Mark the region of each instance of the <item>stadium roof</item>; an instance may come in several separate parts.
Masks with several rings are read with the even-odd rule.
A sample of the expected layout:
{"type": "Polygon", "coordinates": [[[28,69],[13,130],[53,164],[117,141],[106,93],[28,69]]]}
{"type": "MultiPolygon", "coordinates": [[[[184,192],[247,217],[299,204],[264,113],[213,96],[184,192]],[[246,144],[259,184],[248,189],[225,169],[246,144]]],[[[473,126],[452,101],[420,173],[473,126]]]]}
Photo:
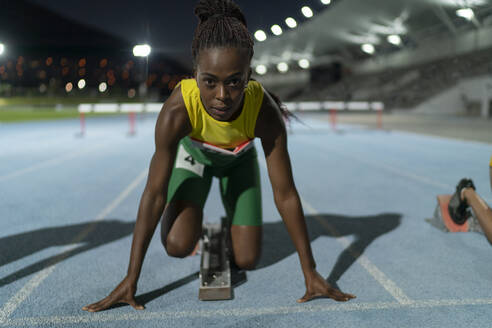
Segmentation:
{"type": "MultiPolygon", "coordinates": [[[[268,65],[276,64],[282,61],[290,61],[305,58],[311,60],[312,65],[321,65],[335,61],[342,61],[351,62],[369,57],[361,49],[361,44],[368,43],[374,45],[377,53],[389,53],[397,51],[403,47],[415,47],[424,39],[443,37],[452,37],[466,30],[475,29],[492,24],[492,4],[490,0],[358,0],[333,0],[330,4],[294,29],[290,29],[284,24],[280,24],[286,33],[278,36],[269,33],[266,42],[256,42],[254,61],[253,65],[263,64],[268,65]],[[468,6],[474,9],[475,18],[470,21],[456,15],[456,10],[468,6]],[[393,34],[399,34],[403,43],[399,46],[395,46],[386,40],[387,36],[393,34]]],[[[269,32],[270,26],[265,26],[264,30],[269,32]]]]}

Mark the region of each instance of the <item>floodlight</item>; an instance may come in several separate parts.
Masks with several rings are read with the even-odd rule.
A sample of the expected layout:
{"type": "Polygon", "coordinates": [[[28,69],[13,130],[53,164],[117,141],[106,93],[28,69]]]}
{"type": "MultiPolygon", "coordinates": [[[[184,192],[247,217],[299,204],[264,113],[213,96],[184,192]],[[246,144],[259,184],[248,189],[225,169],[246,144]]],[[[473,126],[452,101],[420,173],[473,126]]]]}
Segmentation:
{"type": "Polygon", "coordinates": [[[464,8],[456,10],[456,14],[457,16],[462,17],[470,21],[475,17],[473,9],[469,8],[464,8]]]}
{"type": "Polygon", "coordinates": [[[283,73],[287,72],[289,69],[288,64],[284,62],[280,62],[277,66],[278,71],[279,71],[283,73]]]}
{"type": "Polygon", "coordinates": [[[393,35],[389,35],[387,38],[388,42],[392,44],[397,46],[401,45],[402,41],[400,36],[395,34],[393,35]]]}
{"type": "Polygon", "coordinates": [[[107,83],[105,82],[101,82],[99,85],[99,90],[102,94],[103,93],[107,90],[107,83]]]}
{"type": "Polygon", "coordinates": [[[68,82],[65,87],[65,89],[67,93],[71,92],[73,88],[73,84],[70,82],[68,82]]]}
{"type": "Polygon", "coordinates": [[[301,11],[305,17],[310,18],[313,16],[313,12],[310,7],[306,6],[305,6],[301,8],[301,11]]]}
{"type": "Polygon", "coordinates": [[[133,51],[134,56],[141,57],[146,57],[150,55],[151,51],[151,47],[147,44],[142,44],[144,45],[138,45],[134,46],[133,51]]]}
{"type": "Polygon", "coordinates": [[[276,24],[271,27],[271,30],[273,34],[279,36],[277,35],[281,35],[283,31],[282,32],[282,28],[278,25],[276,24]]]}
{"type": "Polygon", "coordinates": [[[289,17],[285,19],[285,23],[286,23],[288,27],[293,28],[295,28],[297,25],[297,23],[295,19],[291,17],[289,17]]]}
{"type": "Polygon", "coordinates": [[[321,3],[325,5],[329,5],[331,2],[331,0],[321,0],[321,3]]]}
{"type": "Polygon", "coordinates": [[[261,64],[257,66],[255,70],[257,74],[262,75],[263,75],[267,73],[267,67],[265,65],[261,64]]]}
{"type": "Polygon", "coordinates": [[[267,38],[267,37],[266,33],[262,30],[257,30],[254,35],[257,40],[261,42],[265,41],[267,38]]]}
{"type": "Polygon", "coordinates": [[[375,47],[371,44],[363,44],[361,47],[361,48],[365,53],[373,55],[375,51],[375,47]]]}
{"type": "Polygon", "coordinates": [[[79,89],[83,89],[86,85],[86,81],[84,79],[80,79],[78,82],[78,84],[77,84],[79,89]]]}
{"type": "Polygon", "coordinates": [[[308,69],[310,66],[310,61],[307,59],[302,59],[298,61],[298,65],[302,68],[304,69],[308,69]]]}
{"type": "Polygon", "coordinates": [[[4,44],[0,43],[0,54],[1,56],[4,52],[5,48],[4,44]]]}

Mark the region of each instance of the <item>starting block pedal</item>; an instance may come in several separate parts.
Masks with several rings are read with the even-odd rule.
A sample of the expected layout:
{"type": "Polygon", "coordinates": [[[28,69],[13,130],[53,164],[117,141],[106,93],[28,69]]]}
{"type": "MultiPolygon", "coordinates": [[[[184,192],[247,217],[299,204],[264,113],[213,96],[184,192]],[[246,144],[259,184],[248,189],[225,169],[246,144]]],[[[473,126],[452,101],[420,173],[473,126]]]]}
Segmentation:
{"type": "Polygon", "coordinates": [[[438,204],[435,211],[435,216],[438,215],[441,219],[447,229],[451,232],[465,232],[469,231],[469,220],[465,221],[464,223],[460,225],[455,223],[452,219],[449,212],[448,206],[451,199],[452,195],[447,194],[445,195],[438,195],[437,200],[438,204]]]}
{"type": "Polygon", "coordinates": [[[200,283],[198,296],[200,300],[227,300],[232,299],[231,270],[229,256],[230,254],[227,241],[228,235],[228,227],[224,219],[221,223],[209,224],[204,224],[203,229],[201,261],[199,277],[200,283]]]}
{"type": "Polygon", "coordinates": [[[438,229],[448,232],[468,232],[472,231],[475,232],[484,233],[483,232],[477,220],[473,215],[466,221],[461,225],[455,223],[452,219],[449,213],[448,206],[452,196],[451,194],[437,195],[437,205],[435,209],[433,218],[425,220],[438,229]]]}

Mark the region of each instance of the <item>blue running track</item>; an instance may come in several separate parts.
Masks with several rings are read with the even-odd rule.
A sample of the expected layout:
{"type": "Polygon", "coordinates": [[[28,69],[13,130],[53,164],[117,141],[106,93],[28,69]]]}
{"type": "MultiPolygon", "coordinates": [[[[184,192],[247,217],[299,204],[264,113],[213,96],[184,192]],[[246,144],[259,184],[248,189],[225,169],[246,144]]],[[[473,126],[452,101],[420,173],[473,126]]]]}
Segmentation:
{"type": "MultiPolygon", "coordinates": [[[[344,291],[357,295],[356,299],[343,304],[323,298],[300,305],[295,302],[306,292],[297,256],[274,204],[263,158],[259,160],[262,173],[264,218],[264,247],[259,269],[247,272],[247,281],[234,289],[234,300],[204,303],[198,299],[199,256],[177,259],[167,256],[156,233],[147,253],[138,287],[137,298],[146,304],[146,311],[137,311],[127,305],[98,313],[86,313],[81,307],[105,297],[125,275],[128,263],[133,225],[153,149],[155,115],[138,116],[136,136],[127,136],[128,123],[125,117],[87,119],[87,134],[79,137],[79,121],[73,120],[27,123],[0,124],[0,327],[340,327],[487,327],[492,321],[492,249],[483,235],[475,233],[444,233],[424,221],[433,215],[437,194],[452,193],[456,181],[465,176],[474,179],[478,191],[490,203],[488,163],[492,152],[492,144],[456,140],[392,131],[373,130],[354,125],[343,125],[333,132],[328,122],[301,116],[306,125],[294,123],[289,138],[289,148],[297,187],[302,198],[312,245],[319,272],[344,291]]],[[[215,181],[205,209],[205,221],[216,221],[224,213],[215,181]]]]}

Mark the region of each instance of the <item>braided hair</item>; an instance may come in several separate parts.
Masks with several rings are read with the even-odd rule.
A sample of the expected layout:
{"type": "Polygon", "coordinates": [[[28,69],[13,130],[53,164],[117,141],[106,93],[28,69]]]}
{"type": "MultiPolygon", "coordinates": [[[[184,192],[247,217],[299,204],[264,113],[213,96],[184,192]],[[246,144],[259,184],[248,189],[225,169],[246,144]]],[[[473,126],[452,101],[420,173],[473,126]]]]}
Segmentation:
{"type": "MultiPolygon", "coordinates": [[[[200,0],[195,9],[195,15],[199,18],[199,23],[196,29],[192,43],[192,50],[193,66],[196,68],[200,51],[205,49],[227,47],[242,49],[246,51],[250,61],[254,54],[254,41],[247,27],[246,19],[239,6],[231,0],[200,0]]],[[[293,117],[296,118],[286,107],[275,94],[267,90],[279,107],[284,118],[288,121],[293,117]]]]}
{"type": "Polygon", "coordinates": [[[229,47],[242,49],[246,50],[251,61],[254,53],[253,47],[254,42],[247,28],[247,23],[244,15],[238,5],[230,0],[201,0],[195,8],[195,14],[199,20],[199,24],[195,31],[194,38],[192,44],[192,53],[194,65],[196,65],[200,51],[204,49],[223,47],[229,47]]]}

